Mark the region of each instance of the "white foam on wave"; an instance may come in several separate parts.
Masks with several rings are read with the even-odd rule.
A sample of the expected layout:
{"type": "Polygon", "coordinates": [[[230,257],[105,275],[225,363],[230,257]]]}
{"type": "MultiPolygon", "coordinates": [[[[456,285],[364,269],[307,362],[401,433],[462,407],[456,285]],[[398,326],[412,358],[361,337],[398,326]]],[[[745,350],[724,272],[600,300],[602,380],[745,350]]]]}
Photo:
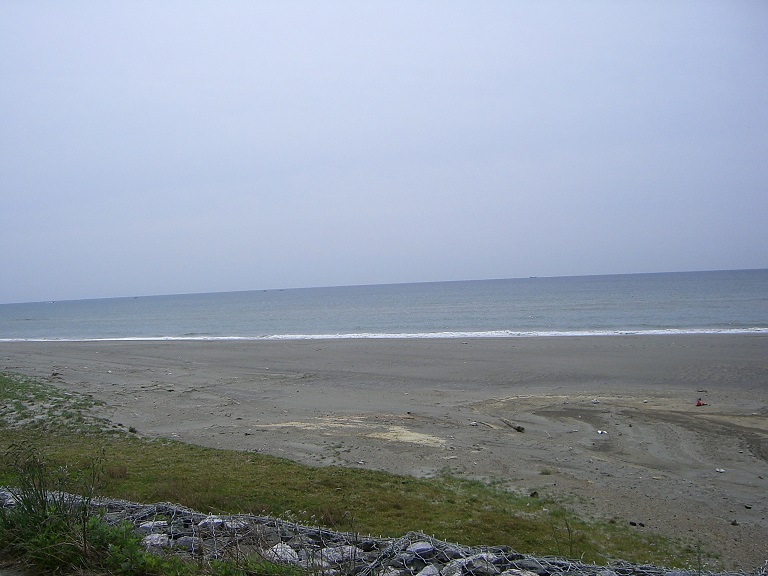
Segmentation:
{"type": "Polygon", "coordinates": [[[738,328],[660,329],[638,330],[534,331],[512,331],[508,330],[490,331],[454,331],[411,333],[348,333],[326,334],[281,334],[258,336],[181,336],[78,338],[0,338],[0,342],[106,342],[161,341],[262,341],[307,340],[360,339],[450,339],[493,338],[571,337],[612,336],[677,335],[708,335],[768,334],[768,327],[753,327],[751,328],[738,328]]]}
{"type": "Polygon", "coordinates": [[[755,327],[742,329],[669,329],[647,330],[607,330],[571,331],[512,331],[508,330],[492,331],[455,331],[416,333],[360,333],[338,334],[314,334],[310,335],[294,334],[276,335],[254,338],[260,340],[294,340],[317,339],[441,339],[482,338],[505,338],[594,336],[651,335],[724,334],[768,333],[768,328],[755,327]]]}

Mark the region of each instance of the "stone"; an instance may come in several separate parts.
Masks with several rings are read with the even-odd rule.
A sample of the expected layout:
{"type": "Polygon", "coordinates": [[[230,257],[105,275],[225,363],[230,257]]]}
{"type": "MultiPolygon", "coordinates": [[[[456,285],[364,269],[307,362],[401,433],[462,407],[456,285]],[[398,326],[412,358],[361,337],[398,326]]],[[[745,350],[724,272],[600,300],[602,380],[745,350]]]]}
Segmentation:
{"type": "Polygon", "coordinates": [[[466,572],[473,574],[475,576],[497,576],[502,571],[494,564],[499,561],[499,557],[493,554],[482,553],[464,558],[451,561],[442,571],[442,576],[461,576],[466,572]]]}
{"type": "Polygon", "coordinates": [[[168,522],[163,520],[158,521],[151,521],[145,522],[139,525],[135,530],[141,534],[148,534],[164,532],[168,527],[168,522]]]}
{"type": "Polygon", "coordinates": [[[346,562],[353,562],[361,558],[366,554],[360,549],[355,546],[349,545],[343,545],[341,546],[325,548],[320,551],[322,558],[330,564],[340,564],[346,562]]]}
{"type": "Polygon", "coordinates": [[[238,520],[228,519],[224,521],[224,527],[229,530],[235,532],[233,531],[243,530],[248,527],[248,523],[243,520],[238,520]]]}
{"type": "Polygon", "coordinates": [[[501,576],[538,576],[537,572],[528,571],[530,570],[514,569],[510,569],[504,571],[501,576]]]}
{"type": "Polygon", "coordinates": [[[15,507],[18,501],[14,494],[8,491],[2,491],[0,494],[0,507],[7,508],[11,508],[15,507]]]}
{"type": "Polygon", "coordinates": [[[146,548],[162,548],[170,546],[170,540],[167,534],[154,534],[149,534],[143,538],[142,543],[146,548]]]}
{"type": "Polygon", "coordinates": [[[204,547],[203,544],[203,540],[197,537],[191,536],[183,536],[173,541],[174,547],[183,548],[190,552],[194,553],[198,553],[202,551],[204,547]]]}
{"type": "Polygon", "coordinates": [[[217,516],[208,516],[197,524],[200,528],[209,528],[225,527],[225,520],[217,516]]]}
{"type": "Polygon", "coordinates": [[[409,545],[406,551],[414,554],[419,557],[423,559],[428,559],[432,557],[436,554],[436,550],[434,546],[429,542],[423,541],[419,541],[409,545]]]}
{"type": "Polygon", "coordinates": [[[465,568],[473,574],[478,575],[485,575],[492,576],[500,573],[501,571],[496,564],[501,560],[498,555],[484,553],[468,557],[466,560],[465,568]]]}
{"type": "Polygon", "coordinates": [[[371,552],[375,551],[379,549],[379,544],[376,540],[368,539],[358,543],[358,547],[365,552],[371,552]]]}
{"type": "Polygon", "coordinates": [[[536,559],[531,558],[529,559],[524,559],[515,561],[514,565],[516,569],[521,570],[525,572],[530,572],[539,576],[543,575],[548,574],[547,569],[536,559]]]}
{"type": "Polygon", "coordinates": [[[298,557],[298,564],[307,571],[313,573],[320,572],[324,574],[330,569],[331,565],[323,556],[320,550],[308,549],[302,549],[298,557]]]}
{"type": "Polygon", "coordinates": [[[459,559],[465,557],[465,553],[461,548],[454,546],[446,546],[440,550],[437,557],[441,562],[446,563],[454,559],[459,559]]]}
{"type": "Polygon", "coordinates": [[[423,568],[420,572],[418,572],[417,576],[440,576],[440,571],[434,564],[429,564],[423,568]]]}
{"type": "MultiPolygon", "coordinates": [[[[401,568],[407,568],[411,567],[413,563],[416,559],[416,555],[412,553],[408,552],[402,552],[393,557],[389,562],[390,566],[400,569],[401,568]]],[[[419,567],[423,569],[423,566],[419,567]]]]}
{"type": "Polygon", "coordinates": [[[280,563],[299,564],[299,557],[296,551],[288,545],[283,543],[279,543],[264,551],[263,556],[269,561],[276,563],[280,563]]]}

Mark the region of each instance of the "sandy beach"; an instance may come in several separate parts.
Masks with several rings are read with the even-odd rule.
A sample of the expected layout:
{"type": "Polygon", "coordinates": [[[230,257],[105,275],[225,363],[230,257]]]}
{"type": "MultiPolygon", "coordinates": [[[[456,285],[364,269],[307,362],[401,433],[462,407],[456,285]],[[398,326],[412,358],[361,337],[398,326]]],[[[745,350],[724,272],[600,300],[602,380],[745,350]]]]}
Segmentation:
{"type": "Polygon", "coordinates": [[[168,437],[208,446],[272,454],[316,466],[339,465],[377,469],[418,476],[448,472],[469,477],[498,480],[514,491],[564,498],[584,516],[606,518],[695,543],[733,567],[751,571],[768,559],[768,336],[756,334],[471,339],[247,341],[0,342],[0,369],[35,376],[106,402],[100,413],[149,437],[168,437]]]}

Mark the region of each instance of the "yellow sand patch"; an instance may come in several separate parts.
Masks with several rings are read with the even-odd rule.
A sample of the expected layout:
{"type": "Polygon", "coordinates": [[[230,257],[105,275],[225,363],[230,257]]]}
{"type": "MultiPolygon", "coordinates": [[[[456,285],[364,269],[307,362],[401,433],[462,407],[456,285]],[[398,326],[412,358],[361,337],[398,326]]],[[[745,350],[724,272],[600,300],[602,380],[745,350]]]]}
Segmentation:
{"type": "Polygon", "coordinates": [[[434,447],[442,447],[446,441],[440,438],[412,431],[400,426],[391,426],[388,430],[384,431],[367,434],[368,437],[392,441],[406,442],[434,447]]]}
{"type": "Polygon", "coordinates": [[[258,427],[265,428],[280,428],[289,427],[298,428],[306,430],[322,430],[332,428],[357,428],[370,427],[360,418],[319,418],[309,422],[293,421],[271,424],[262,424],[258,427]]]}
{"type": "Polygon", "coordinates": [[[311,430],[320,431],[332,429],[353,429],[376,430],[363,434],[367,437],[389,441],[404,442],[433,447],[441,447],[445,444],[445,440],[437,437],[412,431],[402,426],[393,425],[386,427],[368,422],[362,417],[324,417],[308,421],[293,421],[270,424],[261,424],[259,428],[299,428],[305,430],[311,430]]]}

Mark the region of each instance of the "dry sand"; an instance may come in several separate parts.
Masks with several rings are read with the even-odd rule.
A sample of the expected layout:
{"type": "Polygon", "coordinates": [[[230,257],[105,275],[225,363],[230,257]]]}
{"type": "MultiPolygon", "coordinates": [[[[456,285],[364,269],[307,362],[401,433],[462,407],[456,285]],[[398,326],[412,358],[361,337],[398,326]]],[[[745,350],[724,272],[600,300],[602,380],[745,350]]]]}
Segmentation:
{"type": "Polygon", "coordinates": [[[569,499],[569,505],[588,517],[608,518],[700,545],[707,554],[720,554],[725,566],[751,571],[768,559],[768,335],[748,335],[642,336],[443,340],[337,340],[305,341],[0,343],[0,368],[49,379],[64,388],[83,392],[107,403],[102,414],[146,436],[170,437],[207,446],[269,453],[309,464],[373,468],[423,477],[443,472],[503,481],[510,489],[569,499]],[[708,406],[694,406],[700,396],[708,406]]]}

